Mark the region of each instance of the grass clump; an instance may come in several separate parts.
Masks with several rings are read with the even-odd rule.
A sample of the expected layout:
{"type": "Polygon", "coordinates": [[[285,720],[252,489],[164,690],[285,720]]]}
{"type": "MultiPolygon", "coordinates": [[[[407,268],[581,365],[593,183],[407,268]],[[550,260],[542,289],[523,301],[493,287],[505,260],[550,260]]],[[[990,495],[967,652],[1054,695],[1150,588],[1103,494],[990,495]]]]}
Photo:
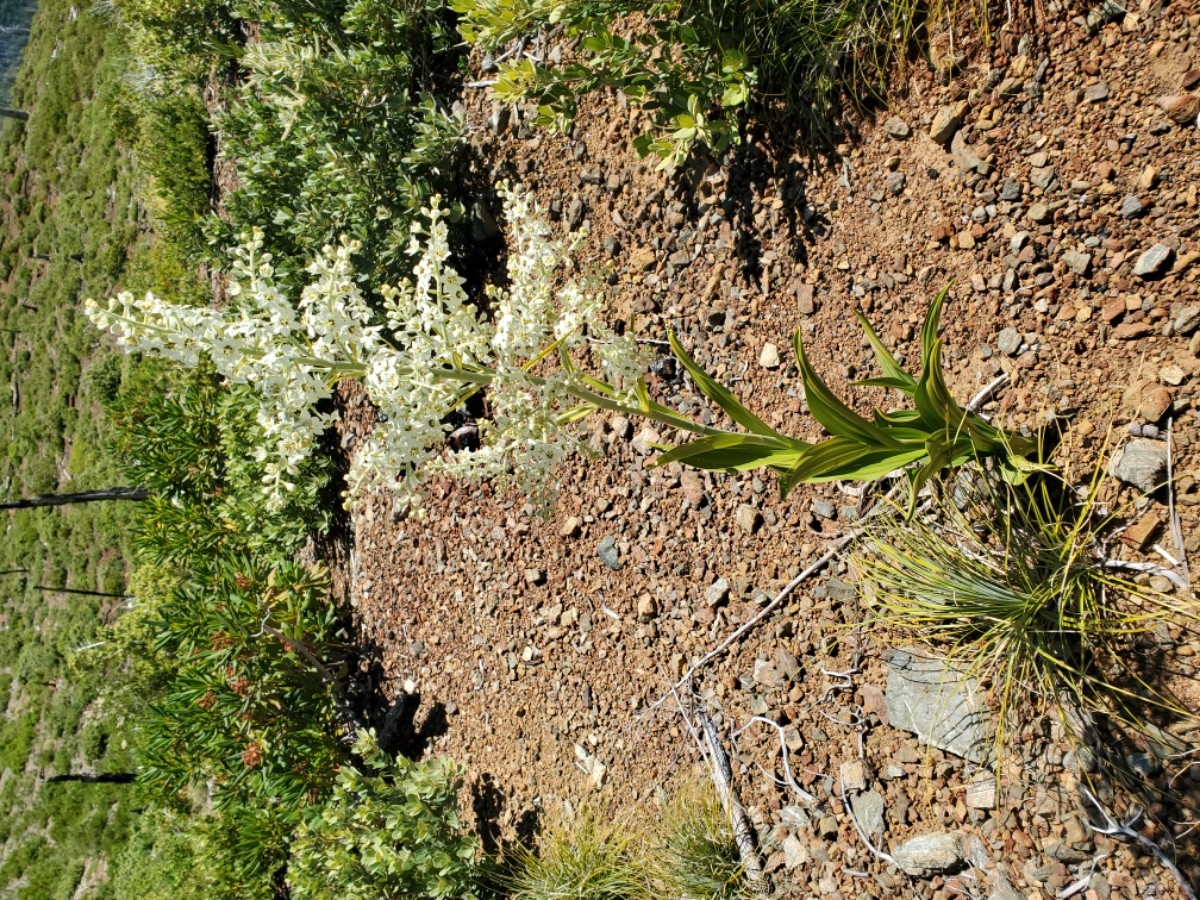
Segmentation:
{"type": "Polygon", "coordinates": [[[1044,472],[1017,486],[1005,482],[988,469],[965,469],[957,479],[937,484],[928,511],[910,519],[901,513],[880,516],[870,525],[853,560],[873,624],[898,639],[934,645],[967,672],[988,683],[998,715],[996,742],[1002,746],[1007,728],[1032,712],[1055,711],[1078,740],[1078,723],[1099,717],[1141,735],[1160,721],[1190,715],[1160,682],[1162,662],[1146,653],[1163,630],[1193,632],[1198,622],[1195,607],[1118,575],[1106,563],[1114,518],[1104,513],[1097,499],[1101,473],[1098,467],[1090,484],[1077,489],[1044,472]]]}
{"type": "Polygon", "coordinates": [[[733,900],[749,896],[744,883],[741,859],[727,815],[710,786],[693,780],[683,786],[659,817],[652,840],[648,841],[642,857],[652,889],[650,896],[678,898],[685,900],[733,900]]]}
{"type": "Polygon", "coordinates": [[[572,815],[568,812],[553,820],[538,838],[536,850],[520,845],[515,852],[515,870],[506,886],[511,900],[633,900],[644,896],[644,882],[631,855],[632,839],[630,830],[617,823],[603,823],[594,810],[584,808],[572,815]]]}

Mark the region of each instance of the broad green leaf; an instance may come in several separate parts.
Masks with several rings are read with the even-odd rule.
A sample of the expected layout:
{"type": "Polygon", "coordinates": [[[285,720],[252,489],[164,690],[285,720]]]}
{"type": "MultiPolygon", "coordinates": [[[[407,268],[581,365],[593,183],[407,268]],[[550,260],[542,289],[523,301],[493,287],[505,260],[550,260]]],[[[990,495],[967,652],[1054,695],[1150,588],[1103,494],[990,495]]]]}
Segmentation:
{"type": "Polygon", "coordinates": [[[693,467],[708,470],[727,470],[742,471],[766,467],[791,468],[802,456],[809,447],[790,447],[770,438],[756,435],[726,433],[699,438],[662,454],[654,461],[653,466],[658,467],[677,461],[693,467]]]}
{"type": "Polygon", "coordinates": [[[801,481],[815,483],[834,480],[849,480],[870,481],[884,476],[912,462],[922,459],[926,454],[925,446],[883,447],[876,445],[865,445],[852,438],[834,437],[811,447],[787,476],[794,483],[801,481]]]}
{"type": "Polygon", "coordinates": [[[897,390],[903,393],[910,395],[914,392],[917,383],[915,380],[903,381],[899,379],[884,377],[879,377],[860,380],[850,383],[854,387],[879,387],[897,390]]]}
{"type": "Polygon", "coordinates": [[[752,413],[745,409],[733,393],[705,372],[685,350],[675,334],[671,332],[668,336],[671,349],[704,395],[728,414],[732,420],[753,433],[787,441],[792,440],[781,435],[752,413]]]}
{"type": "Polygon", "coordinates": [[[907,393],[916,387],[917,380],[902,368],[893,355],[882,342],[871,326],[864,314],[859,310],[855,310],[855,314],[867,337],[875,353],[880,366],[884,371],[886,379],[872,379],[872,381],[881,381],[886,380],[897,384],[883,384],[879,386],[892,387],[907,393]]]}
{"type": "Polygon", "coordinates": [[[804,351],[800,330],[797,329],[792,339],[805,391],[805,398],[813,417],[835,437],[854,439],[859,445],[886,446],[895,443],[883,429],[860,416],[840,401],[812,367],[804,351]]]}

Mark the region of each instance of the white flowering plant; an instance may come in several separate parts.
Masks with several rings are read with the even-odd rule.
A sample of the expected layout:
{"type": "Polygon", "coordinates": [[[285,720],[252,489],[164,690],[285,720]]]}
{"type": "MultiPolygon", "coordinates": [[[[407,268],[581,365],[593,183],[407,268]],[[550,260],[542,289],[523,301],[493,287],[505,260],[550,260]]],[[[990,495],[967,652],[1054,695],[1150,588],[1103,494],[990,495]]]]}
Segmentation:
{"type": "Polygon", "coordinates": [[[435,197],[412,241],[413,275],[398,285],[381,287],[382,312],[372,309],[354,277],[354,241],[323,249],[307,268],[310,278],[295,304],[276,275],[260,231],[245,236],[230,266],[232,304],[225,310],[174,305],[150,294],[139,300],[124,292],[104,305],[88,300],[85,311],[95,326],[112,331],[127,349],[160,356],[194,368],[206,355],[224,378],[253,390],[261,436],[258,455],[265,468],[264,489],[274,505],[293,489],[301,464],[337,417],[329,398],[338,381],[359,378],[381,414],[370,440],[351,463],[349,501],[376,487],[391,488],[405,505],[420,510],[421,483],[434,475],[518,480],[530,489],[553,483],[555,463],[577,447],[577,434],[566,426],[598,409],[648,416],[663,424],[701,435],[721,434],[649,399],[636,339],[601,325],[600,298],[575,276],[555,287],[559,270],[569,270],[579,240],[556,240],[546,219],[524,194],[501,186],[510,236],[507,287],[488,287],[489,316],[469,300],[461,277],[451,266],[446,212],[435,197]],[[477,446],[447,446],[448,416],[483,390],[488,414],[479,421],[477,446]]]}

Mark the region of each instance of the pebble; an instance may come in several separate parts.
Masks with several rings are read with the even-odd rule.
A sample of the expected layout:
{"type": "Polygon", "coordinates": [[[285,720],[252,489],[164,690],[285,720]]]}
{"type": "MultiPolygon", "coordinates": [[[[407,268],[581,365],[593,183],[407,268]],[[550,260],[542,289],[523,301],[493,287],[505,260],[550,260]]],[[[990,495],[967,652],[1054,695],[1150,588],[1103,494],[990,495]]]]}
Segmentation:
{"type": "Polygon", "coordinates": [[[831,520],[835,518],[837,513],[835,505],[831,502],[826,500],[817,500],[812,503],[811,509],[814,516],[822,519],[831,520]]]}
{"type": "Polygon", "coordinates": [[[920,877],[947,871],[963,863],[961,834],[941,832],[922,835],[907,840],[894,850],[892,854],[897,865],[907,874],[920,877]]]}
{"type": "Polygon", "coordinates": [[[1050,209],[1046,204],[1040,203],[1036,203],[1030,206],[1026,214],[1029,219],[1038,224],[1043,224],[1050,218],[1050,209]]]}
{"type": "Polygon", "coordinates": [[[1200,305],[1189,305],[1181,310],[1176,316],[1173,322],[1173,329],[1177,334],[1187,335],[1200,324],[1200,305]]]}
{"type": "Polygon", "coordinates": [[[1171,121],[1178,125],[1188,125],[1196,122],[1200,114],[1200,95],[1189,93],[1163,96],[1158,98],[1157,103],[1171,121]]]}
{"type": "Polygon", "coordinates": [[[840,776],[845,789],[852,792],[860,792],[865,790],[867,786],[867,776],[865,764],[862,759],[854,759],[842,763],[840,769],[840,776]]]}
{"type": "Polygon", "coordinates": [[[1098,103],[1107,100],[1110,95],[1110,90],[1107,84],[1103,82],[1101,82],[1088,86],[1084,91],[1084,99],[1091,103],[1098,103]]]}
{"type": "Polygon", "coordinates": [[[1005,181],[1000,190],[999,198],[1004,201],[1012,202],[1019,201],[1022,196],[1022,189],[1020,183],[1010,179],[1005,181]]]}
{"type": "Polygon", "coordinates": [[[884,798],[876,791],[872,790],[851,797],[850,802],[853,811],[860,826],[868,836],[883,834],[886,827],[884,798]]]}
{"type": "Polygon", "coordinates": [[[617,571],[623,568],[623,563],[620,562],[619,555],[616,545],[616,538],[610,535],[602,539],[597,548],[597,554],[604,565],[613,570],[617,571]]]}
{"type": "Polygon", "coordinates": [[[1167,455],[1165,443],[1141,438],[1130,441],[1111,461],[1108,467],[1108,474],[1137,488],[1144,493],[1150,493],[1157,488],[1166,469],[1167,455]]]}
{"type": "Polygon", "coordinates": [[[706,589],[705,594],[705,600],[709,607],[716,607],[727,600],[730,592],[730,585],[726,578],[720,578],[706,589]]]}
{"type": "Polygon", "coordinates": [[[969,107],[965,100],[954,106],[942,106],[936,112],[932,121],[929,133],[932,139],[943,146],[948,145],[960,127],[963,119],[969,107]]]}
{"type": "Polygon", "coordinates": [[[1159,379],[1165,384],[1173,386],[1180,386],[1186,378],[1186,374],[1182,368],[1176,365],[1172,365],[1164,368],[1159,373],[1159,379]]]}
{"type": "Polygon", "coordinates": [[[910,136],[911,130],[908,124],[903,120],[898,117],[890,117],[885,122],[883,128],[885,132],[891,137],[898,140],[905,140],[910,136]]]}
{"type": "Polygon", "coordinates": [[[747,534],[753,534],[757,529],[761,523],[761,515],[757,509],[745,504],[741,504],[736,513],[736,522],[740,529],[747,534]]]}
{"type": "Polygon", "coordinates": [[[638,599],[637,613],[639,621],[645,623],[654,619],[658,613],[657,605],[654,597],[649,594],[644,594],[638,599]]]}
{"type": "Polygon", "coordinates": [[[904,173],[900,172],[891,172],[887,175],[886,182],[886,186],[889,193],[894,196],[901,194],[904,190],[906,183],[906,177],[904,173]]]}
{"type": "Polygon", "coordinates": [[[980,157],[972,145],[967,144],[960,130],[954,134],[951,143],[951,152],[956,164],[964,172],[976,172],[981,175],[987,175],[992,167],[980,157]]]}
{"type": "Polygon", "coordinates": [[[1020,350],[1022,339],[1020,334],[1015,328],[1009,327],[1002,330],[999,335],[997,341],[997,348],[1006,355],[1012,357],[1017,355],[1020,350]]]}
{"type": "Polygon", "coordinates": [[[1172,254],[1172,250],[1164,244],[1160,243],[1153,246],[1140,255],[1135,264],[1133,272],[1137,277],[1149,278],[1160,273],[1168,263],[1172,254]]]}
{"type": "Polygon", "coordinates": [[[1132,220],[1141,216],[1145,212],[1145,207],[1139,198],[1131,194],[1125,196],[1119,209],[1119,213],[1123,218],[1132,220]]]}
{"type": "Polygon", "coordinates": [[[1069,270],[1078,275],[1082,276],[1086,276],[1091,266],[1092,256],[1089,254],[1071,250],[1067,250],[1062,255],[1062,260],[1069,270]]]}
{"type": "Polygon", "coordinates": [[[772,343],[765,343],[760,354],[759,363],[763,368],[770,369],[775,369],[779,367],[781,363],[781,358],[777,346],[772,343]]]}

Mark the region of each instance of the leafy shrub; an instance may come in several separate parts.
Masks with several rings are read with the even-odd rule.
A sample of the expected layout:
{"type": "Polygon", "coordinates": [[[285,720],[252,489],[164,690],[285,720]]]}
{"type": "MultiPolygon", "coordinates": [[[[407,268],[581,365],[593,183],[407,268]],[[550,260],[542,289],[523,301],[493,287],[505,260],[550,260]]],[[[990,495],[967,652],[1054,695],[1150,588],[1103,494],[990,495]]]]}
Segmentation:
{"type": "Polygon", "coordinates": [[[214,47],[230,43],[236,37],[237,25],[234,11],[237,4],[221,0],[115,0],[115,5],[127,21],[143,29],[154,37],[156,45],[164,51],[197,55],[212,51],[214,47]]]}
{"type": "Polygon", "coordinates": [[[581,94],[613,87],[653,113],[654,129],[639,136],[634,143],[641,155],[656,153],[666,164],[681,162],[696,143],[718,153],[739,141],[739,116],[743,110],[799,112],[810,136],[827,134],[844,98],[855,104],[885,93],[887,67],[900,56],[915,25],[918,7],[903,0],[643,0],[450,0],[451,7],[463,16],[460,29],[465,39],[490,50],[541,29],[560,28],[580,45],[573,60],[553,67],[521,57],[502,64],[495,88],[498,98],[510,102],[531,100],[538,105],[537,123],[569,129],[581,94]],[[631,30],[632,39],[617,33],[631,30]]]}
{"type": "Polygon", "coordinates": [[[1103,535],[1113,521],[1100,513],[1096,499],[1102,471],[1079,493],[1050,474],[1040,474],[1017,486],[1005,482],[994,470],[972,467],[934,492],[930,512],[915,517],[883,516],[873,519],[853,559],[871,625],[898,640],[924,642],[947,654],[965,670],[989,682],[999,714],[998,743],[1003,743],[1006,725],[1037,710],[1057,711],[1071,729],[1082,714],[1098,713],[1138,732],[1153,718],[1189,714],[1154,682],[1155,667],[1140,648],[1164,630],[1195,635],[1200,616],[1192,603],[1162,595],[1118,575],[1106,565],[1103,535]]]}
{"type": "Polygon", "coordinates": [[[192,91],[176,88],[146,99],[139,107],[138,126],[139,138],[137,148],[140,162],[153,179],[155,190],[162,206],[158,219],[159,239],[172,242],[193,258],[199,258],[206,250],[202,223],[210,211],[211,177],[208,158],[209,137],[207,112],[201,99],[192,91]]]}
{"type": "Polygon", "coordinates": [[[379,749],[372,732],[361,732],[353,750],[363,766],[342,765],[332,796],[322,806],[310,808],[293,842],[287,880],[294,900],[387,900],[393,898],[475,898],[474,883],[477,840],[461,831],[456,797],[461,786],[461,773],[451,761],[414,762],[401,757],[391,759],[379,749]]]}

